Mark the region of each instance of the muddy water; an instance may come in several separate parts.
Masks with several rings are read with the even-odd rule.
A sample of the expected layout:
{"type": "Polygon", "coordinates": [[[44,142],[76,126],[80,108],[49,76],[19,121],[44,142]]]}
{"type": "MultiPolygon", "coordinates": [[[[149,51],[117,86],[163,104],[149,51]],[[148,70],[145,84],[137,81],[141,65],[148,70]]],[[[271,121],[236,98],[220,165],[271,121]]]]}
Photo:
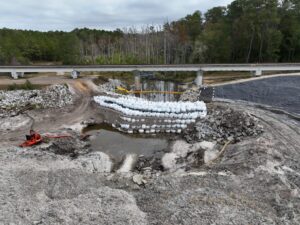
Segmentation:
{"type": "Polygon", "coordinates": [[[162,151],[167,149],[169,145],[169,141],[163,138],[139,137],[141,136],[128,135],[120,133],[114,130],[107,125],[100,125],[94,126],[84,130],[84,133],[91,135],[90,141],[92,150],[97,151],[105,152],[113,158],[119,160],[127,154],[134,154],[148,156],[152,156],[155,152],[162,151]]]}
{"type": "MultiPolygon", "coordinates": [[[[170,92],[179,92],[184,91],[184,85],[169,81],[153,80],[143,80],[142,83],[142,90],[147,91],[151,91],[170,92]]],[[[176,101],[179,99],[180,95],[176,94],[156,93],[149,93],[145,94],[139,94],[135,96],[139,97],[152,101],[165,101],[163,102],[170,101],[176,101]]]]}
{"type": "MultiPolygon", "coordinates": [[[[147,157],[155,155],[155,153],[163,151],[168,150],[170,143],[169,139],[171,138],[166,136],[162,137],[148,136],[136,134],[137,135],[127,135],[119,132],[114,129],[109,125],[105,124],[98,125],[92,126],[83,130],[83,133],[90,134],[91,136],[91,148],[95,151],[99,151],[104,152],[111,156],[114,159],[118,161],[126,155],[131,154],[143,155],[147,157]]],[[[148,91],[173,92],[179,92],[184,91],[187,87],[174,82],[168,81],[152,80],[146,79],[142,81],[142,90],[148,91]]],[[[150,94],[145,94],[135,95],[138,97],[153,101],[177,101],[181,95],[161,93],[148,93],[150,94]]]]}

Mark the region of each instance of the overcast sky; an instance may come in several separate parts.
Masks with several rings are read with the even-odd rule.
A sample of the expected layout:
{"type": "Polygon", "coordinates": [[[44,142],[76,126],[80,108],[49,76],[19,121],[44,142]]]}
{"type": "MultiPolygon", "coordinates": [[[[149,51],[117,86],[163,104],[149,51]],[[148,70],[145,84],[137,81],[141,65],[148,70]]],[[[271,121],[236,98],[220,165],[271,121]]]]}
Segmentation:
{"type": "Polygon", "coordinates": [[[183,17],[197,10],[204,12],[208,9],[217,6],[226,5],[233,1],[231,0],[0,0],[0,27],[20,29],[27,29],[47,31],[48,30],[64,30],[69,31],[77,27],[80,28],[84,27],[110,30],[132,26],[138,27],[147,24],[154,25],[161,24],[166,21],[172,21],[183,17]]]}

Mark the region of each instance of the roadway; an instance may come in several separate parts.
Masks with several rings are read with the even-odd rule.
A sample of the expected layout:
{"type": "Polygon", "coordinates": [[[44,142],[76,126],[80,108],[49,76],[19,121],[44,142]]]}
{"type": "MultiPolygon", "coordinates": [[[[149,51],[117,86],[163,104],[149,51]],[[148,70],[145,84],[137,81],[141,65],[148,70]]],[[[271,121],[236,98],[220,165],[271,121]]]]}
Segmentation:
{"type": "Polygon", "coordinates": [[[240,100],[248,102],[252,102],[273,107],[284,110],[288,112],[300,115],[300,75],[291,75],[286,74],[283,78],[283,76],[266,77],[262,79],[254,79],[247,81],[242,81],[239,83],[234,83],[216,86],[215,89],[215,98],[219,99],[223,99],[240,100]]]}
{"type": "Polygon", "coordinates": [[[158,71],[162,72],[175,71],[181,71],[185,72],[190,71],[230,71],[300,71],[300,63],[277,63],[275,64],[190,64],[162,65],[74,65],[52,66],[0,66],[0,73],[17,72],[70,72],[74,71],[83,72],[124,72],[145,71],[154,72],[158,71]]]}

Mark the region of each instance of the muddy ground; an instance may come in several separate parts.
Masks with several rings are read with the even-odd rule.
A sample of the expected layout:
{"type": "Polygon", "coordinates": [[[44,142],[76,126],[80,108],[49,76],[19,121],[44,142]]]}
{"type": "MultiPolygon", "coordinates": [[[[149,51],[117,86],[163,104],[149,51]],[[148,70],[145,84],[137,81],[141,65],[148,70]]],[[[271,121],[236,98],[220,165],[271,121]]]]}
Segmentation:
{"type": "MultiPolygon", "coordinates": [[[[28,112],[35,120],[35,129],[42,133],[50,132],[57,133],[65,132],[72,135],[71,141],[61,142],[50,141],[34,148],[24,149],[16,147],[22,140],[31,122],[24,122],[28,117],[24,114],[4,119],[10,122],[11,128],[1,131],[0,164],[0,224],[118,224],[219,224],[300,224],[300,122],[294,118],[262,109],[250,104],[233,102],[229,103],[219,102],[214,104],[218,106],[242,111],[257,119],[263,127],[263,133],[244,138],[236,143],[228,145],[217,160],[204,162],[203,155],[197,147],[206,143],[186,143],[184,137],[180,140],[182,152],[186,151],[183,161],[178,160],[168,169],[156,164],[163,164],[160,160],[152,161],[148,167],[136,168],[129,172],[121,173],[114,169],[113,161],[104,153],[90,151],[89,141],[79,137],[83,121],[94,120],[100,123],[103,119],[101,112],[89,99],[98,91],[90,82],[81,82],[70,84],[76,98],[74,104],[64,108],[40,109],[28,112]],[[200,163],[189,166],[189,155],[198,156],[200,163]]],[[[223,147],[222,142],[212,147],[220,151],[223,147]]],[[[175,146],[169,148],[167,154],[175,153],[175,146]]],[[[157,157],[163,157],[164,153],[157,157]]]]}

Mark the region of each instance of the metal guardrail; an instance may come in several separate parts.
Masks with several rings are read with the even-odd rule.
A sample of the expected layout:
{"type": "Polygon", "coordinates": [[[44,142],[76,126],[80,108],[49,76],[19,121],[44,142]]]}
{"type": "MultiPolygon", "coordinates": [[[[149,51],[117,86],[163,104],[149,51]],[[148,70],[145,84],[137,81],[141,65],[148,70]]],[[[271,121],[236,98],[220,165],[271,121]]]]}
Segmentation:
{"type": "Polygon", "coordinates": [[[21,72],[71,72],[75,70],[79,72],[93,72],[91,71],[100,72],[122,72],[145,71],[153,72],[156,71],[219,71],[255,71],[259,70],[266,71],[300,71],[300,63],[281,63],[277,64],[187,64],[179,65],[181,64],[171,65],[91,65],[85,66],[78,65],[56,66],[0,66],[0,72],[14,72],[12,71],[21,72]]]}
{"type": "Polygon", "coordinates": [[[300,71],[300,63],[279,63],[277,64],[187,64],[179,65],[181,64],[171,65],[82,65],[52,66],[0,66],[0,73],[11,73],[12,77],[16,79],[20,77],[24,76],[24,73],[41,73],[45,72],[64,73],[71,73],[72,78],[77,78],[81,72],[197,72],[197,77],[198,81],[195,83],[202,83],[202,78],[203,72],[210,71],[245,71],[252,72],[256,76],[261,76],[263,71],[300,71]]]}

